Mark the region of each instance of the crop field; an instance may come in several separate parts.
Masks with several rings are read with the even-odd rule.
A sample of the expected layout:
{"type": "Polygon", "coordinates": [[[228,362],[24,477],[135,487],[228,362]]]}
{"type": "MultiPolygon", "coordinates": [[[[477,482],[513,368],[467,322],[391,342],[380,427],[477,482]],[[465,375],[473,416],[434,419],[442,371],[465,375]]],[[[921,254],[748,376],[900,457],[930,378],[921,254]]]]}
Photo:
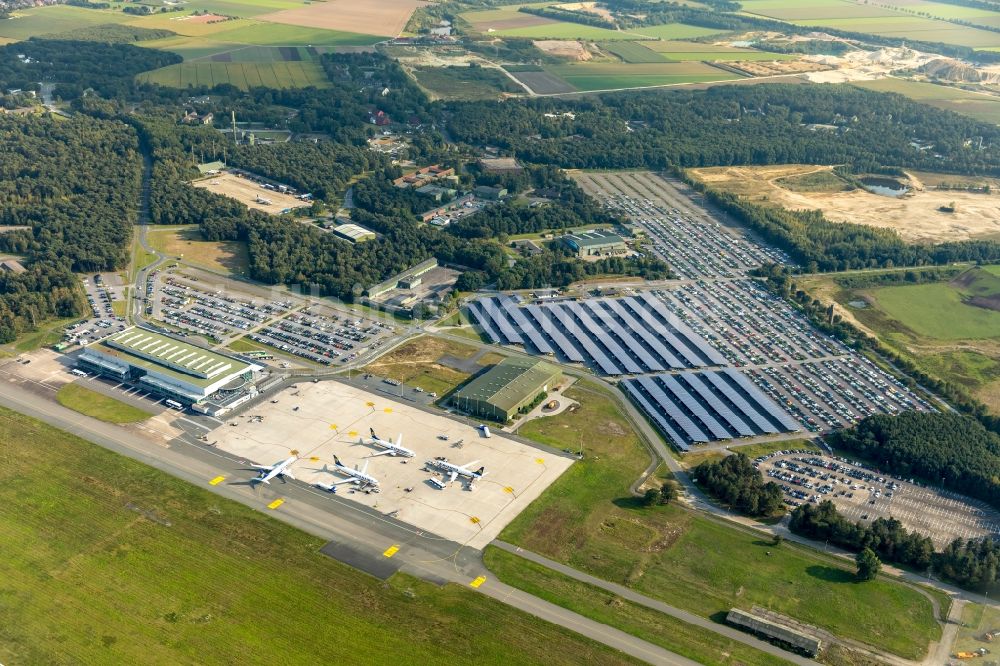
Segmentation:
{"type": "Polygon", "coordinates": [[[845,17],[869,17],[902,16],[906,15],[888,8],[856,3],[845,0],[812,0],[806,3],[793,0],[744,0],[741,4],[744,12],[786,21],[812,20],[845,17]]]}
{"type": "Polygon", "coordinates": [[[734,607],[749,608],[756,603],[795,618],[911,658],[922,657],[929,643],[940,636],[931,605],[921,593],[884,579],[858,586],[845,564],[788,543],[776,548],[758,534],[719,523],[677,506],[642,509],[626,491],[647,466],[650,456],[609,394],[585,382],[567,389],[566,395],[582,404],[577,410],[527,423],[517,433],[557,448],[585,448],[585,458],[575,464],[503,531],[500,538],[570,565],[598,577],[625,585],[708,618],[734,607]]]}
{"type": "Polygon", "coordinates": [[[626,88],[671,85],[698,82],[716,81],[739,78],[735,75],[699,62],[636,64],[620,63],[579,63],[545,66],[545,71],[562,79],[579,91],[605,90],[626,88]]]}
{"type": "Polygon", "coordinates": [[[190,14],[183,14],[169,13],[167,14],[144,17],[129,17],[127,24],[132,26],[156,29],[165,29],[186,37],[210,37],[214,39],[217,34],[236,29],[241,27],[254,25],[258,23],[250,19],[244,19],[226,20],[214,22],[199,22],[195,16],[190,14]]]}
{"type": "MultiPolygon", "coordinates": [[[[639,31],[621,31],[569,22],[554,21],[543,19],[545,23],[512,28],[498,29],[493,33],[500,36],[536,39],[582,39],[600,41],[627,40],[634,40],[653,37],[649,34],[650,28],[643,28],[641,35],[639,31]]],[[[532,18],[542,18],[529,15],[523,14],[532,18]]]]}
{"type": "Polygon", "coordinates": [[[526,85],[534,92],[541,95],[567,93],[574,92],[575,88],[565,81],[552,73],[544,71],[518,71],[510,73],[526,85]]]}
{"type": "Polygon", "coordinates": [[[213,39],[232,43],[268,46],[365,46],[381,41],[379,37],[369,35],[325,29],[268,23],[256,23],[214,34],[213,39]]]}
{"type": "Polygon", "coordinates": [[[994,279],[992,287],[982,283],[991,282],[980,277],[977,285],[959,286],[954,283],[941,283],[885,287],[870,292],[877,308],[919,335],[936,340],[945,341],[968,339],[1000,339],[1000,278],[987,274],[994,279]],[[968,299],[974,299],[974,291],[985,290],[981,306],[969,304],[968,299]],[[989,308],[990,300],[994,301],[995,310],[989,308]]]}
{"type": "Polygon", "coordinates": [[[662,40],[680,40],[689,39],[714,35],[726,34],[727,31],[697,26],[688,25],[680,23],[672,23],[654,26],[644,26],[632,31],[646,37],[662,40]]]}
{"type": "Polygon", "coordinates": [[[262,19],[273,23],[322,28],[332,30],[390,37],[396,37],[402,33],[411,16],[416,9],[428,4],[422,0],[378,0],[378,2],[350,0],[328,0],[324,2],[314,3],[261,16],[262,19]]]}
{"type": "Polygon", "coordinates": [[[617,56],[627,63],[661,63],[669,60],[662,55],[638,42],[618,41],[620,42],[609,42],[601,45],[603,49],[617,56]]]}
{"type": "Polygon", "coordinates": [[[140,42],[135,45],[138,46],[174,52],[184,58],[186,61],[205,57],[228,51],[241,46],[230,44],[215,42],[205,38],[178,36],[140,42]]]}
{"type": "Polygon", "coordinates": [[[319,65],[314,62],[285,62],[263,63],[221,62],[185,62],[140,74],[137,79],[167,86],[181,88],[203,85],[210,87],[222,83],[228,83],[244,90],[257,86],[264,86],[272,88],[300,88],[314,86],[318,88],[327,87],[329,83],[325,73],[319,65]]]}
{"type": "Polygon", "coordinates": [[[796,55],[772,53],[753,49],[734,48],[729,46],[680,41],[646,41],[644,42],[618,42],[605,44],[604,48],[630,63],[670,62],[685,61],[771,61],[796,59],[796,55]]]}
{"type": "Polygon", "coordinates": [[[5,464],[0,476],[0,537],[5,545],[0,570],[5,602],[0,608],[0,662],[11,664],[98,663],[320,663],[329,660],[331,646],[362,653],[368,663],[469,662],[471,654],[478,663],[632,664],[636,662],[568,630],[561,629],[458,585],[438,586],[399,574],[383,583],[319,553],[323,541],[250,509],[22,415],[3,409],[0,413],[0,441],[4,442],[5,464]]]}
{"type": "Polygon", "coordinates": [[[523,88],[512,81],[500,69],[485,67],[476,68],[462,67],[420,67],[413,70],[414,76],[419,84],[437,97],[449,99],[468,100],[496,99],[503,93],[524,93],[523,88]]]}
{"type": "Polygon", "coordinates": [[[234,16],[243,18],[252,17],[281,10],[302,7],[304,3],[300,0],[189,0],[185,6],[195,10],[207,11],[230,16],[234,16]]]}
{"type": "Polygon", "coordinates": [[[917,101],[939,108],[956,112],[984,122],[1000,124],[1000,97],[966,91],[948,86],[896,78],[885,78],[875,80],[854,82],[853,85],[871,90],[898,93],[917,101]]]}
{"type": "Polygon", "coordinates": [[[470,26],[474,31],[484,33],[493,30],[513,29],[554,23],[557,21],[517,11],[520,6],[529,6],[544,7],[551,3],[535,3],[529,4],[504,6],[494,9],[460,13],[459,18],[470,26]]]}

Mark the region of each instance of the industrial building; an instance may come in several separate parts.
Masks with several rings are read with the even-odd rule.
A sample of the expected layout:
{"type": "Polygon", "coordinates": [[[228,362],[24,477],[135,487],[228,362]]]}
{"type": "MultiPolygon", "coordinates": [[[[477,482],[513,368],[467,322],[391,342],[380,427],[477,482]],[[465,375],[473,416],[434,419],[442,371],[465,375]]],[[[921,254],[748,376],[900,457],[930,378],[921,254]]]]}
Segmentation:
{"type": "Polygon", "coordinates": [[[598,229],[590,231],[584,231],[563,236],[562,239],[580,258],[608,256],[625,254],[628,250],[626,243],[622,237],[606,229],[598,229]]]}
{"type": "Polygon", "coordinates": [[[431,258],[395,276],[384,282],[374,285],[367,290],[367,296],[370,298],[376,298],[390,291],[398,288],[402,289],[413,288],[411,287],[401,286],[405,284],[415,286],[421,282],[415,278],[419,278],[430,271],[438,267],[438,263],[435,258],[431,258]]]}
{"type": "Polygon", "coordinates": [[[356,244],[376,239],[376,233],[359,225],[350,223],[345,223],[337,226],[332,229],[333,233],[338,237],[356,244]]]}
{"type": "Polygon", "coordinates": [[[156,331],[132,326],[123,331],[86,346],[78,359],[81,366],[104,376],[132,384],[185,405],[207,401],[218,393],[240,391],[252,385],[254,375],[263,367],[200,347],[156,331]]]}
{"type": "Polygon", "coordinates": [[[499,422],[507,422],[523,408],[530,405],[536,398],[546,393],[561,380],[561,373],[557,367],[544,361],[518,358],[506,358],[455,392],[451,398],[451,404],[467,413],[499,422]]]}

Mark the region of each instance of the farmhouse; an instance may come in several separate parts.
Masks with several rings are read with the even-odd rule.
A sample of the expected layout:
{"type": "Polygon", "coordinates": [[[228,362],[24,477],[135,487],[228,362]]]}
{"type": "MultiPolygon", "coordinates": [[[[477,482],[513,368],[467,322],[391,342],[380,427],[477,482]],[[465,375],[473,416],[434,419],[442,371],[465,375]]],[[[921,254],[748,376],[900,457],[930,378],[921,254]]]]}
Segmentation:
{"type": "Polygon", "coordinates": [[[506,358],[455,392],[451,398],[451,404],[466,413],[500,422],[507,422],[523,408],[528,406],[559,382],[561,374],[557,367],[544,361],[518,358],[506,358]]]}
{"type": "Polygon", "coordinates": [[[86,346],[78,360],[81,366],[105,376],[140,386],[144,389],[188,405],[206,401],[220,391],[236,391],[251,383],[254,376],[263,367],[193,345],[153,330],[132,326],[121,332],[86,346]]]}
{"type": "Polygon", "coordinates": [[[599,229],[596,230],[564,235],[561,239],[581,258],[624,254],[628,248],[623,238],[607,229],[599,229]]]}

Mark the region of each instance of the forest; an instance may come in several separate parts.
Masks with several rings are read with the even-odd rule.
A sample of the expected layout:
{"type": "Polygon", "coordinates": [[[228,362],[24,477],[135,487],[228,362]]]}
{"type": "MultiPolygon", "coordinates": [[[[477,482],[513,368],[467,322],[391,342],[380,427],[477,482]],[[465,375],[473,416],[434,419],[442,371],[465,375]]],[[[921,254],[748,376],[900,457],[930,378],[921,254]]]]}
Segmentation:
{"type": "Polygon", "coordinates": [[[0,342],[8,342],[50,316],[68,317],[83,315],[88,306],[75,271],[111,270],[124,266],[139,196],[140,168],[135,133],[124,123],[77,117],[63,121],[46,116],[0,116],[0,226],[25,227],[0,233],[0,251],[22,255],[27,271],[20,274],[0,273],[0,342]]]}
{"type": "Polygon", "coordinates": [[[691,475],[698,485],[712,496],[722,501],[735,510],[746,515],[754,517],[767,517],[783,512],[783,494],[779,486],[773,482],[765,482],[748,457],[739,452],[719,460],[707,460],[701,463],[692,470],[691,475]]]}
{"type": "Polygon", "coordinates": [[[526,161],[575,168],[655,168],[795,163],[845,164],[856,170],[870,172],[887,165],[966,174],[1000,174],[1000,128],[909,100],[899,95],[878,93],[843,85],[762,84],[751,86],[714,86],[706,90],[651,91],[618,93],[572,100],[548,98],[504,102],[454,104],[448,129],[456,139],[474,145],[495,145],[526,161]],[[813,131],[809,124],[836,125],[836,131],[813,131]],[[918,150],[911,142],[933,144],[934,151],[918,150]],[[570,111],[575,117],[545,117],[570,111]]]}
{"type": "Polygon", "coordinates": [[[828,439],[831,446],[851,452],[878,465],[881,470],[906,478],[915,477],[984,501],[995,507],[1000,507],[1000,436],[988,430],[974,418],[951,412],[904,412],[896,416],[880,415],[866,417],[851,428],[832,433],[828,439]]]}
{"type": "Polygon", "coordinates": [[[123,43],[114,44],[92,41],[32,38],[28,40],[0,47],[0,89],[19,88],[25,90],[37,90],[40,81],[57,84],[53,94],[65,100],[78,98],[88,89],[92,89],[105,98],[122,98],[134,96],[139,87],[134,80],[135,74],[181,62],[183,58],[171,52],[142,48],[123,43]]]}

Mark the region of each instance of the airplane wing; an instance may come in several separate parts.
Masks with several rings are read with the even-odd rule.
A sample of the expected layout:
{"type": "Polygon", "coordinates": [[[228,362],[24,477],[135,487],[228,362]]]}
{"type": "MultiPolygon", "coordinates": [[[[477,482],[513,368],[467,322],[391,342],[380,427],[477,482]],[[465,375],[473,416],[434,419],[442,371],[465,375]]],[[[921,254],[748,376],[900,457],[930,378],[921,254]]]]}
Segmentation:
{"type": "Polygon", "coordinates": [[[449,475],[449,483],[454,482],[458,475],[458,471],[452,470],[449,475]]]}
{"type": "Polygon", "coordinates": [[[270,471],[276,466],[272,465],[256,465],[254,464],[249,466],[253,468],[263,470],[270,471]]]}
{"type": "Polygon", "coordinates": [[[403,438],[403,434],[399,433],[395,442],[396,446],[401,446],[402,444],[403,438]]]}
{"type": "Polygon", "coordinates": [[[463,464],[463,468],[467,471],[469,471],[476,465],[481,461],[477,460],[476,460],[471,462],[464,465],[463,464]]]}
{"type": "Polygon", "coordinates": [[[367,461],[366,459],[362,467],[359,471],[363,474],[367,474],[366,473],[369,463],[368,459],[367,461]]]}
{"type": "Polygon", "coordinates": [[[372,453],[367,457],[374,457],[386,455],[391,455],[395,452],[389,449],[384,449],[386,450],[381,450],[377,452],[372,453]]]}

